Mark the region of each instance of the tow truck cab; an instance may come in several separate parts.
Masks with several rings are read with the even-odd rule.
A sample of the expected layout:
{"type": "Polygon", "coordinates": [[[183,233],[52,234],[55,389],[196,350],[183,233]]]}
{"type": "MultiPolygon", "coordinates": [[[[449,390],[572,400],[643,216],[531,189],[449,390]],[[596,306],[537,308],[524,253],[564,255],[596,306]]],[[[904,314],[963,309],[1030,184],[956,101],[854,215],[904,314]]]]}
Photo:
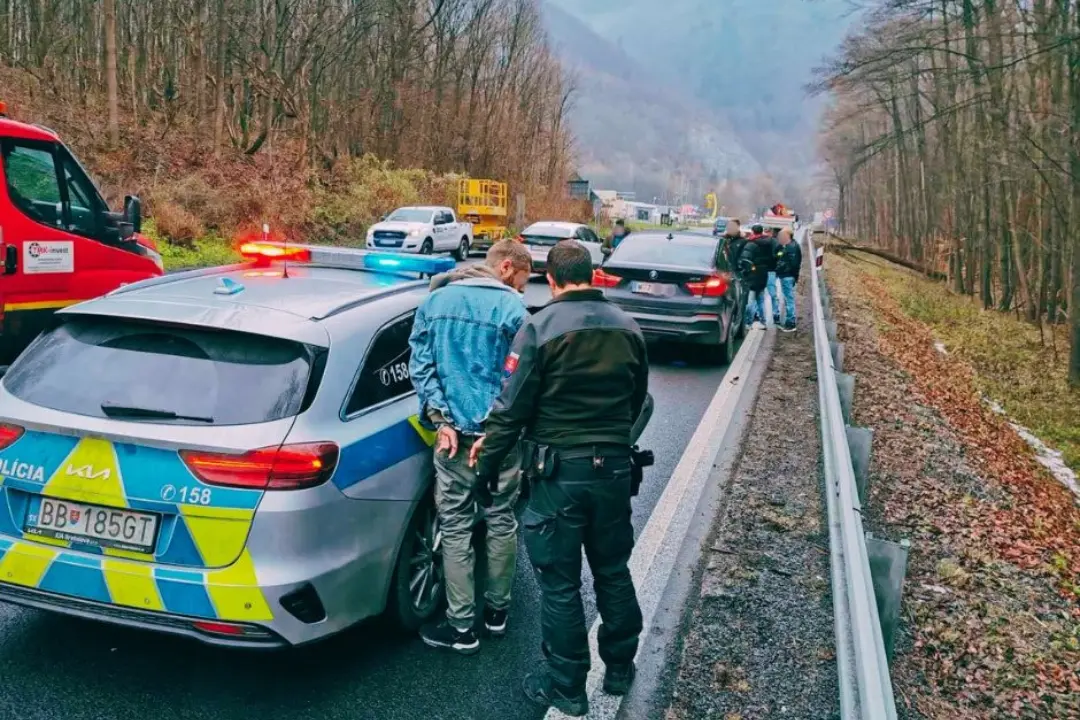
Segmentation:
{"type": "Polygon", "coordinates": [[[37,336],[57,309],[110,292],[124,284],[163,274],[161,259],[153,243],[139,234],[141,227],[141,203],[136,196],[127,196],[123,213],[111,213],[97,186],[53,130],[8,119],[0,102],[0,363],[9,363],[37,336]]]}

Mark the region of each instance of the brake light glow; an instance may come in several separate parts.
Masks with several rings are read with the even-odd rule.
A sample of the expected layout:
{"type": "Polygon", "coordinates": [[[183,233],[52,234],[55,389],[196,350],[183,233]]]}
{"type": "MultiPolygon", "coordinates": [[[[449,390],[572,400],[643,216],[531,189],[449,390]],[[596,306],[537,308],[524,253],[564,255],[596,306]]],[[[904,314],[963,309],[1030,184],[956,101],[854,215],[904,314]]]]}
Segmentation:
{"type": "Polygon", "coordinates": [[[290,246],[278,243],[256,242],[246,242],[241,245],[239,252],[243,257],[253,260],[290,260],[300,262],[309,262],[312,254],[308,248],[300,246],[290,246]]]}
{"type": "Polygon", "coordinates": [[[525,239],[523,235],[520,234],[515,237],[515,241],[520,243],[524,243],[525,239]]]}
{"type": "Polygon", "coordinates": [[[0,450],[4,449],[15,443],[25,432],[24,428],[20,426],[12,424],[0,424],[0,450]]]}
{"type": "Polygon", "coordinates": [[[720,297],[726,294],[729,283],[729,277],[726,275],[714,275],[700,282],[690,282],[685,284],[686,289],[693,295],[704,297],[720,297]]]}
{"type": "Polygon", "coordinates": [[[205,483],[218,486],[274,490],[295,490],[315,487],[327,481],[333,473],[339,458],[339,447],[333,442],[317,442],[277,446],[255,449],[239,455],[234,454],[181,450],[180,456],[192,473],[205,483]]]}
{"type": "Polygon", "coordinates": [[[595,287],[615,287],[622,281],[622,277],[605,272],[601,269],[595,269],[593,273],[592,285],[595,287]]]}

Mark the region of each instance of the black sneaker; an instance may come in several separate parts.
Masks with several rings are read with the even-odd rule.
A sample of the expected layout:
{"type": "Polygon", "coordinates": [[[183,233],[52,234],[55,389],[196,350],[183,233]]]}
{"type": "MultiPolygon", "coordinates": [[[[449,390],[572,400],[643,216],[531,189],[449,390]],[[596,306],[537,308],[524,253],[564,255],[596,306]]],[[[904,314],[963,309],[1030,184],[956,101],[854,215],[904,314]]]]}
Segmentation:
{"type": "Polygon", "coordinates": [[[486,630],[493,636],[498,637],[505,635],[507,629],[508,615],[507,610],[494,609],[487,606],[484,611],[484,622],[486,630]]]}
{"type": "Polygon", "coordinates": [[[781,323],[781,319],[779,315],[774,315],[773,318],[773,324],[779,326],[781,323]]]}
{"type": "Polygon", "coordinates": [[[796,324],[794,322],[790,323],[786,323],[779,328],[784,332],[795,332],[796,328],[796,324]]]}
{"type": "Polygon", "coordinates": [[[627,694],[636,675],[636,665],[632,662],[626,665],[611,665],[607,666],[603,683],[603,691],[609,695],[622,696],[627,694]]]}
{"type": "Polygon", "coordinates": [[[573,717],[582,717],[587,715],[589,708],[588,697],[583,690],[574,695],[568,695],[554,688],[548,675],[544,672],[535,672],[527,674],[522,684],[522,689],[527,698],[538,705],[545,707],[553,707],[564,714],[573,717]]]}
{"type": "Polygon", "coordinates": [[[421,628],[420,635],[425,644],[434,648],[449,649],[464,655],[472,655],[480,650],[480,641],[473,630],[459,631],[444,619],[437,623],[429,623],[421,628]]]}

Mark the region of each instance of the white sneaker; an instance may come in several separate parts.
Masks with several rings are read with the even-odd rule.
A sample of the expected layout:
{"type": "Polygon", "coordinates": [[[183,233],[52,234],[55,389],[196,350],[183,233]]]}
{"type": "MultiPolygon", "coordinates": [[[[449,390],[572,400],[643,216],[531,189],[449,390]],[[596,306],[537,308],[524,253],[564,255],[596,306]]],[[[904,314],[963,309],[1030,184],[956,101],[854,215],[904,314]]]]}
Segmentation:
{"type": "Polygon", "coordinates": [[[754,329],[766,329],[766,326],[763,322],[759,321],[755,321],[753,325],[754,329]]]}

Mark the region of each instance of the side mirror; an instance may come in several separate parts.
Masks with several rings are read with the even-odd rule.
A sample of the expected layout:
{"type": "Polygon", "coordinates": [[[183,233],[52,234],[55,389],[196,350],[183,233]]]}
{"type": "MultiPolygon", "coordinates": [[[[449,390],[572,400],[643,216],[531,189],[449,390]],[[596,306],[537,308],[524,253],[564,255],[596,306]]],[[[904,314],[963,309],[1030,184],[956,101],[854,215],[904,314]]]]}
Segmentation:
{"type": "Polygon", "coordinates": [[[125,234],[125,229],[121,225],[121,237],[126,240],[136,233],[141,232],[142,209],[139,197],[135,195],[129,195],[125,197],[124,204],[123,218],[124,222],[130,225],[131,229],[130,233],[125,234]]]}
{"type": "Polygon", "coordinates": [[[121,241],[128,242],[133,240],[136,233],[134,226],[131,222],[125,221],[119,221],[117,225],[121,241]]]}
{"type": "Polygon", "coordinates": [[[14,245],[6,245],[4,252],[4,275],[10,275],[15,273],[17,269],[18,259],[18,248],[14,245]]]}

